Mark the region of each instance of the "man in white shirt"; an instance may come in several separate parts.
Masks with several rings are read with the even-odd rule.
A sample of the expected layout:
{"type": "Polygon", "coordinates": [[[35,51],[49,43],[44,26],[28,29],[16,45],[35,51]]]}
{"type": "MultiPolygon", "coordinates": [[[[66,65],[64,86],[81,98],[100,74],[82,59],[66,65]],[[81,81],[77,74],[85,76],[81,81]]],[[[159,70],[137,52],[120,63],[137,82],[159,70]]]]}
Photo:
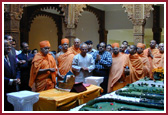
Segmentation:
{"type": "Polygon", "coordinates": [[[81,53],[76,55],[73,59],[72,65],[72,69],[75,74],[76,78],[75,77],[75,82],[85,82],[85,78],[92,75],[92,71],[94,70],[95,66],[95,65],[92,55],[91,55],[87,53],[88,49],[88,48],[87,44],[83,43],[80,45],[80,47],[81,53]]]}

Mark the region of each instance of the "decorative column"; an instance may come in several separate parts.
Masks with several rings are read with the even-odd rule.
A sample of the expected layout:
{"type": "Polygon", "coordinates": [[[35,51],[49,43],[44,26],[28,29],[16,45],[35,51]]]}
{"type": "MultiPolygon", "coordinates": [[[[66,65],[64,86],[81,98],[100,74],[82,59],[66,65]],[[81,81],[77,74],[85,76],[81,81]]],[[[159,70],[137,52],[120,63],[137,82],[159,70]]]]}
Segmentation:
{"type": "Polygon", "coordinates": [[[71,46],[73,42],[73,38],[77,37],[76,36],[76,27],[79,20],[79,16],[81,16],[81,12],[83,12],[83,8],[87,7],[86,6],[86,4],[60,4],[60,7],[62,7],[62,11],[65,13],[63,14],[65,17],[65,21],[64,19],[66,27],[65,30],[66,31],[65,35],[66,33],[65,37],[68,38],[69,38],[70,42],[70,44],[71,46]]]}
{"type": "Polygon", "coordinates": [[[128,14],[128,18],[132,21],[133,25],[133,30],[134,42],[135,46],[138,42],[144,43],[144,28],[146,21],[147,18],[150,17],[150,11],[154,9],[152,7],[153,5],[151,4],[125,4],[122,6],[126,8],[125,12],[129,13],[128,14]]]}
{"type": "Polygon", "coordinates": [[[4,7],[4,33],[13,36],[13,38],[17,41],[16,43],[16,47],[17,45],[16,49],[19,49],[20,45],[20,28],[19,30],[20,26],[20,19],[22,18],[23,8],[26,5],[22,4],[5,4],[4,7]]]}
{"type": "Polygon", "coordinates": [[[30,91],[18,91],[20,92],[16,92],[8,93],[7,96],[8,101],[14,106],[14,111],[33,111],[33,104],[37,102],[39,99],[39,93],[34,92],[30,91]]]}
{"type": "Polygon", "coordinates": [[[161,41],[161,36],[162,28],[160,26],[160,6],[154,6],[153,17],[153,29],[152,27],[153,35],[153,39],[157,41],[156,42],[158,45],[161,41]]]}

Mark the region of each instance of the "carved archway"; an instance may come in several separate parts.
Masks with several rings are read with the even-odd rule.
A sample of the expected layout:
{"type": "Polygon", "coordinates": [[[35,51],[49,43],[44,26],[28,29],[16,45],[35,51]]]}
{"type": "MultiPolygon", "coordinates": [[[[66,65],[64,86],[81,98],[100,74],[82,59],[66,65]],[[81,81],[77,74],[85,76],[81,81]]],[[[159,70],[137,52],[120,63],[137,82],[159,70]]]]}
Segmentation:
{"type": "Polygon", "coordinates": [[[107,44],[107,34],[108,32],[105,28],[105,12],[103,11],[88,5],[87,6],[87,7],[83,9],[86,11],[88,11],[94,14],[96,17],[98,21],[99,27],[99,32],[98,30],[99,36],[99,41],[102,42],[106,42],[107,44]]]}
{"type": "MultiPolygon", "coordinates": [[[[62,22],[60,21],[64,20],[63,17],[64,18],[62,14],[64,13],[61,11],[61,7],[59,7],[59,4],[41,4],[43,5],[39,5],[27,7],[24,8],[23,18],[21,20],[20,28],[21,32],[20,36],[21,42],[25,41],[28,42],[29,40],[29,36],[28,34],[30,30],[31,24],[36,16],[41,15],[43,15],[48,16],[54,20],[56,25],[57,25],[58,33],[57,32],[58,38],[58,43],[59,45],[63,35],[62,28],[62,22]],[[51,9],[56,10],[61,14],[59,15],[53,14],[45,12],[40,11],[46,9],[51,9]],[[58,18],[59,17],[60,17],[62,18],[58,18]]],[[[98,30],[99,36],[99,41],[102,42],[107,42],[107,35],[108,31],[105,30],[105,12],[96,8],[92,7],[88,5],[86,6],[88,7],[83,9],[86,11],[88,11],[94,14],[96,17],[98,21],[99,27],[99,32],[98,30]]]]}
{"type": "Polygon", "coordinates": [[[60,44],[62,37],[63,34],[62,29],[62,20],[63,16],[59,15],[46,12],[40,10],[48,9],[52,9],[56,10],[62,14],[63,12],[62,13],[61,9],[58,4],[44,4],[42,5],[33,6],[29,7],[25,7],[24,10],[23,17],[21,21],[21,27],[20,25],[21,32],[20,37],[21,35],[21,42],[25,41],[28,42],[29,40],[29,34],[30,28],[32,23],[35,18],[35,17],[40,16],[47,16],[52,19],[53,19],[56,25],[56,27],[58,31],[57,33],[58,37],[58,44],[60,44]]]}

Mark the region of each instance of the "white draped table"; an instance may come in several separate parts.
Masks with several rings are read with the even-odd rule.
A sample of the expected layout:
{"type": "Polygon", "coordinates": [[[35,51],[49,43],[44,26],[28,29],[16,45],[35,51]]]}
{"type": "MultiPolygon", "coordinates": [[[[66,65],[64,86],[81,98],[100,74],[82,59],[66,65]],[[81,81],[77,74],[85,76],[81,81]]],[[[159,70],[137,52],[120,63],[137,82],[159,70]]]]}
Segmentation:
{"type": "Polygon", "coordinates": [[[104,79],[104,77],[94,76],[90,76],[85,78],[85,83],[90,84],[91,84],[95,85],[100,86],[101,82],[102,83],[104,79]]]}
{"type": "Polygon", "coordinates": [[[14,111],[33,111],[33,104],[37,102],[39,99],[39,93],[34,92],[30,91],[26,91],[27,90],[23,91],[9,93],[7,94],[7,98],[10,103],[14,106],[14,111]]]}

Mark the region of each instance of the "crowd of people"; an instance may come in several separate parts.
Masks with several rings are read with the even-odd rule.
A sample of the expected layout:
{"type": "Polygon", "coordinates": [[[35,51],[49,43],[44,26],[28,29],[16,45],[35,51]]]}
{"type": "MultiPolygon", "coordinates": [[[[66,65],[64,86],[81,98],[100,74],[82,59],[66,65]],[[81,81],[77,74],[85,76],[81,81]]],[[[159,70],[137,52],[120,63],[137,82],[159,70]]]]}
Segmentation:
{"type": "Polygon", "coordinates": [[[4,109],[10,111],[8,110],[13,110],[13,106],[8,102],[6,94],[12,92],[23,90],[28,90],[37,92],[54,88],[59,80],[63,80],[66,74],[69,72],[73,73],[75,76],[75,82],[81,82],[85,83],[85,78],[89,76],[97,76],[104,77],[104,81],[99,85],[104,89],[103,94],[111,92],[123,87],[128,84],[132,83],[146,76],[153,80],[153,76],[152,69],[155,68],[160,67],[164,68],[164,44],[160,43],[156,49],[156,40],[151,40],[149,48],[146,48],[145,44],[139,42],[136,46],[134,45],[128,45],[128,41],[123,41],[121,45],[114,43],[106,45],[106,43],[102,42],[97,45],[97,49],[93,49],[93,41],[89,40],[82,43],[79,38],[75,38],[72,46],[69,48],[69,39],[65,38],[62,39],[59,48],[60,49],[58,53],[49,51],[51,46],[48,40],[39,42],[40,52],[36,49],[30,51],[28,43],[25,42],[21,43],[21,51],[15,50],[16,41],[9,35],[5,35],[4,40],[4,103],[4,109]]]}

